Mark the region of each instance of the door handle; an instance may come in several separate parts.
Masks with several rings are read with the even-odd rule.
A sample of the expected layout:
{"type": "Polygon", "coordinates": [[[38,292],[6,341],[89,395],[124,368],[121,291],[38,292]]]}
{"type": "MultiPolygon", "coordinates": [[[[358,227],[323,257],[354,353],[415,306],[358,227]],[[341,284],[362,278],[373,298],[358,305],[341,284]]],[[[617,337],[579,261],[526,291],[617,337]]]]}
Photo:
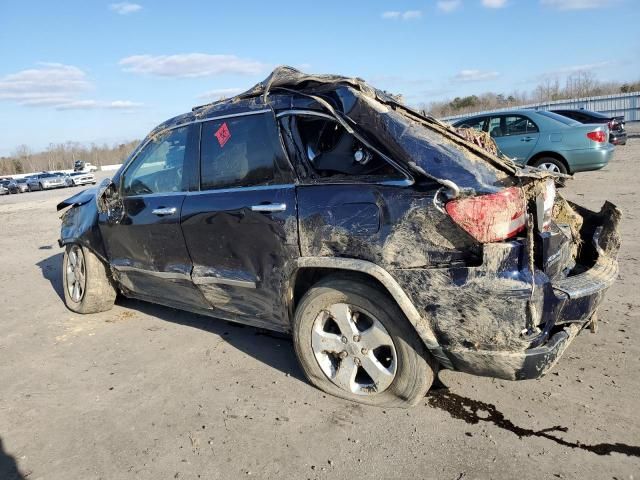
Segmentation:
{"type": "Polygon", "coordinates": [[[151,212],[156,215],[161,216],[172,215],[176,213],[177,209],[176,207],[162,207],[151,210],[153,211],[151,212]]]}
{"type": "Polygon", "coordinates": [[[286,203],[271,203],[273,204],[255,205],[251,206],[251,210],[255,212],[270,213],[277,212],[281,212],[286,210],[286,203]]]}
{"type": "Polygon", "coordinates": [[[534,139],[531,137],[525,137],[520,140],[524,142],[528,142],[534,139]]]}

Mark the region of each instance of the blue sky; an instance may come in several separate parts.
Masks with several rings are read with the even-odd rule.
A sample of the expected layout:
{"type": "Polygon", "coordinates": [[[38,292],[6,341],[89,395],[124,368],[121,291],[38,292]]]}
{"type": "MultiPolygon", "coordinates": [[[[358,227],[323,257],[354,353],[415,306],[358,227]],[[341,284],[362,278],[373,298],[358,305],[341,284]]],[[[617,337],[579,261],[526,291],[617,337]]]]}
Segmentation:
{"type": "Polygon", "coordinates": [[[578,69],[590,70],[601,80],[640,80],[640,0],[533,0],[333,1],[312,2],[290,1],[271,2],[182,0],[178,2],[139,0],[129,2],[88,0],[42,1],[0,0],[0,155],[8,155],[21,143],[39,151],[51,143],[70,141],[109,143],[142,137],[159,122],[223,95],[230,95],[247,88],[264,78],[275,65],[288,64],[312,73],[336,73],[362,77],[378,87],[403,94],[410,104],[488,91],[503,92],[531,90],[544,75],[561,78],[578,69]]]}

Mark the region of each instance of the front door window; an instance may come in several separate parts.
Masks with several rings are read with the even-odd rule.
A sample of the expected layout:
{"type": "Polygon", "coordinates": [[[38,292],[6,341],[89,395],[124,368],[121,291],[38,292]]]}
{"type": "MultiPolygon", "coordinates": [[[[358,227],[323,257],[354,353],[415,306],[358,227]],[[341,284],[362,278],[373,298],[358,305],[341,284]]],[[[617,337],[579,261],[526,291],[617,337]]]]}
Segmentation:
{"type": "Polygon", "coordinates": [[[162,136],[149,142],[127,169],[124,174],[123,187],[124,196],[132,196],[159,193],[179,192],[186,190],[183,179],[184,164],[187,139],[188,127],[182,127],[170,131],[162,136]]]}

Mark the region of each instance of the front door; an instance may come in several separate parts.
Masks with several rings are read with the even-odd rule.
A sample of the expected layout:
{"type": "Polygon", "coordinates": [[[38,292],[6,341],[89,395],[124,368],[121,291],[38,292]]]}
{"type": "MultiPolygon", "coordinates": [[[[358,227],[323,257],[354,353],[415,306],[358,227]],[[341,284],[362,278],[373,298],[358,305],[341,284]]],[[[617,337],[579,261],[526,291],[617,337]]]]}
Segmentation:
{"type": "Polygon", "coordinates": [[[274,328],[286,328],[287,323],[284,296],[289,265],[299,257],[296,215],[296,196],[291,169],[283,151],[273,112],[265,110],[260,112],[212,120],[201,124],[201,136],[200,191],[188,194],[182,209],[182,227],[189,252],[193,261],[193,280],[213,308],[213,313],[221,317],[274,328]]]}
{"type": "Polygon", "coordinates": [[[124,208],[123,217],[115,222],[101,215],[100,228],[110,262],[121,284],[132,294],[162,303],[206,307],[207,303],[191,280],[192,263],[187,250],[180,225],[180,216],[194,163],[193,159],[197,149],[197,127],[185,126],[171,130],[149,142],[130,163],[119,180],[119,192],[124,208]]]}

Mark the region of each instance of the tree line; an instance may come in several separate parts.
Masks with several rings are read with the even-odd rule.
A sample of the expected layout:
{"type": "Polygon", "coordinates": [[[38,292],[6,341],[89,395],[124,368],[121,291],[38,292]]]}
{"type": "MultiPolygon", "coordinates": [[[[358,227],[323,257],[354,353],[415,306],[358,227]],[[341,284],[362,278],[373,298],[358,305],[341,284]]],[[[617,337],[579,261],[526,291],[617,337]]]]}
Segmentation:
{"type": "Polygon", "coordinates": [[[419,107],[422,111],[437,118],[455,115],[502,108],[511,108],[532,103],[543,103],[553,101],[602,95],[624,93],[640,91],[640,81],[630,82],[600,82],[591,71],[579,71],[567,76],[562,84],[559,78],[544,78],[531,92],[515,91],[508,94],[490,92],[445,100],[423,103],[419,107]]]}
{"type": "Polygon", "coordinates": [[[123,162],[138,144],[140,140],[136,140],[125,143],[109,145],[105,144],[101,145],[92,144],[87,145],[76,142],[69,142],[58,144],[50,144],[44,152],[33,152],[28,145],[19,145],[10,156],[0,158],[0,175],[9,175],[29,173],[44,171],[54,171],[72,169],[75,161],[79,160],[87,162],[97,166],[118,164],[123,162]]]}

